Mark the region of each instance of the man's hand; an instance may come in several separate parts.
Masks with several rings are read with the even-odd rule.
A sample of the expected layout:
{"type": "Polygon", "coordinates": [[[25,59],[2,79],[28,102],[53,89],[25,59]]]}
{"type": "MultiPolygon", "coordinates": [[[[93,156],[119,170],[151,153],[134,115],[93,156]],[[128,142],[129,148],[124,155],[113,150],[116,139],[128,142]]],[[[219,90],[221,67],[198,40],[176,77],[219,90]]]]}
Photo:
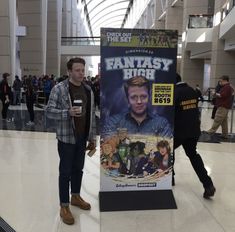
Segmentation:
{"type": "Polygon", "coordinates": [[[96,142],[90,141],[89,140],[88,147],[87,145],[86,150],[92,150],[96,148],[95,143],[96,142]]]}
{"type": "MultiPolygon", "coordinates": [[[[87,144],[86,150],[90,151],[86,154],[88,154],[88,156],[91,156],[89,157],[93,156],[96,152],[95,140],[93,143],[93,141],[89,141],[88,146],[87,144]]],[[[108,166],[105,167],[108,168],[108,166]]]]}
{"type": "Polygon", "coordinates": [[[70,116],[75,117],[80,117],[81,115],[81,107],[75,106],[73,106],[73,107],[69,109],[69,112],[70,116]]]}

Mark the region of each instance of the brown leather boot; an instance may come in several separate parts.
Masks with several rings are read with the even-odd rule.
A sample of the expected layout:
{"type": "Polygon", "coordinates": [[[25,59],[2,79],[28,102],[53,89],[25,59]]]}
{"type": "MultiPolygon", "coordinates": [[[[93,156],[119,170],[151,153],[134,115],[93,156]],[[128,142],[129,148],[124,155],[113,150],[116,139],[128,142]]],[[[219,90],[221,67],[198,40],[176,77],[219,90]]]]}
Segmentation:
{"type": "Polygon", "coordinates": [[[91,209],[91,205],[87,202],[82,199],[79,195],[72,195],[71,200],[71,205],[76,206],[77,206],[82,209],[85,210],[89,210],[91,209]]]}
{"type": "Polygon", "coordinates": [[[70,210],[69,206],[61,206],[60,213],[60,217],[61,217],[63,222],[66,224],[70,225],[74,224],[74,218],[70,210]]]}

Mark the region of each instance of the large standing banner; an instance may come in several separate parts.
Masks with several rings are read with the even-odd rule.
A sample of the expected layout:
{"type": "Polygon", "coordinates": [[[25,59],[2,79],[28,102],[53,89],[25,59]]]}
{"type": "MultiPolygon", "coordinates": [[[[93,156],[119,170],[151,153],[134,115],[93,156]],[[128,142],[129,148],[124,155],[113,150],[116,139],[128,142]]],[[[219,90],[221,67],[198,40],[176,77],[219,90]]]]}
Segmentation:
{"type": "Polygon", "coordinates": [[[177,31],[167,30],[123,29],[102,28],[101,31],[101,192],[114,191],[131,191],[171,189],[172,171],[173,134],[174,112],[173,99],[176,68],[177,44],[177,31]]]}

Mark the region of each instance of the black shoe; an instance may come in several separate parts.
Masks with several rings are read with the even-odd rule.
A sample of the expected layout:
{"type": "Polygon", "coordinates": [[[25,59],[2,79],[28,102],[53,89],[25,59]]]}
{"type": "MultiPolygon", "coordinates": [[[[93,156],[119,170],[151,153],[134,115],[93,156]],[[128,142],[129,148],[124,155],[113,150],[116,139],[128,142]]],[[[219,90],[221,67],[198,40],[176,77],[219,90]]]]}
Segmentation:
{"type": "Polygon", "coordinates": [[[207,188],[206,187],[203,195],[203,197],[206,199],[210,199],[208,198],[213,197],[216,191],[215,187],[212,185],[210,186],[207,188]]]}

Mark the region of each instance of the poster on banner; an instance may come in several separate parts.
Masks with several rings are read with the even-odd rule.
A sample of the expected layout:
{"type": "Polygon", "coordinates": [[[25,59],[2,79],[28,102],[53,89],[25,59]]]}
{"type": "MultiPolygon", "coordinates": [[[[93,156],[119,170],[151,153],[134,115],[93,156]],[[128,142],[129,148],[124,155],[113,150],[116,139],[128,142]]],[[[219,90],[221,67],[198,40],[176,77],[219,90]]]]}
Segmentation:
{"type": "Polygon", "coordinates": [[[124,29],[102,28],[101,31],[101,120],[100,124],[101,136],[101,191],[131,191],[171,189],[172,171],[173,134],[174,122],[174,110],[173,101],[176,66],[177,44],[177,31],[169,30],[131,29],[124,29]]]}

